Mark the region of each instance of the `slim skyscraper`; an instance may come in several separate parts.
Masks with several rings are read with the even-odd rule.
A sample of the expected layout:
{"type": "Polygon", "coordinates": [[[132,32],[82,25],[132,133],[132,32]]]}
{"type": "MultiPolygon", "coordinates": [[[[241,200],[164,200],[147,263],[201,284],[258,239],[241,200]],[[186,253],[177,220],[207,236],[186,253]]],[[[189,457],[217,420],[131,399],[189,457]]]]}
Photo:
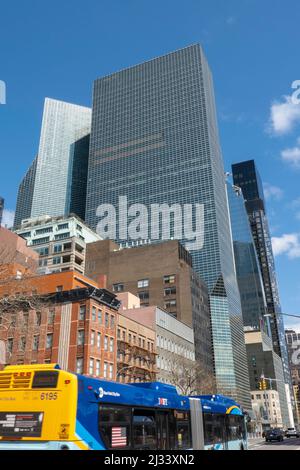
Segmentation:
{"type": "Polygon", "coordinates": [[[281,314],[281,309],[273,254],[270,234],[261,179],[254,160],[249,160],[232,165],[233,179],[235,185],[241,188],[246,202],[246,207],[256,248],[257,255],[259,260],[266,298],[268,312],[271,316],[271,328],[274,351],[282,358],[285,379],[291,390],[291,381],[287,348],[285,334],[283,318],[281,314]]]}
{"type": "MultiPolygon", "coordinates": [[[[36,170],[30,217],[36,217],[46,215],[54,216],[69,215],[72,204],[71,199],[72,192],[74,198],[74,186],[78,183],[79,169],[81,164],[83,169],[82,175],[84,180],[79,180],[79,189],[85,202],[85,188],[82,194],[82,189],[86,184],[87,163],[88,155],[88,136],[90,132],[91,118],[91,109],[84,107],[47,98],[45,102],[42,125],[38,155],[36,163],[36,170]]],[[[84,216],[84,210],[81,202],[79,202],[80,217],[84,216]]],[[[78,203],[74,202],[76,208],[78,203]]]]}
{"type": "MultiPolygon", "coordinates": [[[[240,298],[235,273],[223,164],[218,134],[212,76],[201,46],[196,44],[102,78],[95,81],[94,88],[92,126],[90,146],[86,216],[86,222],[95,229],[99,220],[96,211],[100,204],[108,203],[118,207],[119,196],[126,196],[129,205],[140,202],[148,207],[152,204],[203,204],[204,210],[204,245],[191,251],[194,269],[207,284],[210,294],[215,370],[219,391],[231,395],[247,408],[251,408],[240,298]]],[[[187,245],[187,236],[180,240],[187,245]]],[[[117,242],[125,241],[116,235],[117,242]]]]}

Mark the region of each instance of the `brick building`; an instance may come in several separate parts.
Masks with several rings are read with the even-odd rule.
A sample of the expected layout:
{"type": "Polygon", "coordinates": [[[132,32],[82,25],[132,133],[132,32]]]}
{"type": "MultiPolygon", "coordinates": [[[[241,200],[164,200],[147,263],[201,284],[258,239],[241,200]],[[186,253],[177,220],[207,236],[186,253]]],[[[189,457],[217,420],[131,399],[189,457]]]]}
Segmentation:
{"type": "Polygon", "coordinates": [[[193,270],[191,257],[188,251],[176,240],[127,248],[122,248],[110,239],[87,244],[85,274],[97,281],[101,275],[105,275],[107,280],[107,288],[117,294],[123,292],[130,292],[139,298],[141,307],[146,307],[150,305],[159,307],[189,327],[193,328],[196,358],[207,366],[209,371],[213,371],[213,362],[211,328],[208,294],[206,286],[197,273],[193,270]]]}
{"type": "Polygon", "coordinates": [[[11,304],[11,296],[6,303],[2,300],[0,308],[0,339],[6,344],[6,358],[5,363],[10,364],[58,362],[61,367],[70,371],[114,380],[116,376],[116,333],[119,302],[115,295],[104,289],[97,288],[95,284],[77,273],[61,273],[35,278],[33,285],[37,293],[31,297],[28,293],[26,302],[22,293],[14,298],[15,303],[11,304]]]}
{"type": "Polygon", "coordinates": [[[37,271],[36,270],[38,265],[38,254],[27,246],[25,240],[16,234],[3,227],[0,227],[0,280],[3,279],[7,280],[8,278],[19,277],[25,274],[31,274],[37,271]]]}
{"type": "Polygon", "coordinates": [[[117,364],[118,369],[117,376],[117,380],[121,382],[135,382],[156,381],[156,335],[154,330],[135,320],[121,314],[118,316],[117,337],[117,364]]]}

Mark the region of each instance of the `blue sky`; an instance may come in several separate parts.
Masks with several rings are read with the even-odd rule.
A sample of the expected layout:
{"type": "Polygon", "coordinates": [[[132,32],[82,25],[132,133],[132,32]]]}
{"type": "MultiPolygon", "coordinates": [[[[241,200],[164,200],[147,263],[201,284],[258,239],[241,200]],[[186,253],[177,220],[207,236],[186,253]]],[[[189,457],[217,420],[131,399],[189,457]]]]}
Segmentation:
{"type": "Polygon", "coordinates": [[[299,188],[300,162],[300,106],[291,101],[291,83],[300,78],[298,46],[300,41],[299,15],[300,7],[298,0],[74,0],[53,0],[49,1],[31,0],[2,0],[0,8],[1,25],[0,32],[0,79],[7,84],[7,105],[0,105],[0,155],[1,159],[0,194],[6,198],[6,208],[14,210],[18,183],[37,152],[43,103],[45,96],[90,106],[92,82],[95,78],[196,42],[202,43],[213,73],[222,147],[226,170],[230,170],[230,163],[251,158],[255,159],[266,187],[270,225],[274,242],[279,285],[283,310],[288,313],[300,313],[300,192],[299,188]]]}

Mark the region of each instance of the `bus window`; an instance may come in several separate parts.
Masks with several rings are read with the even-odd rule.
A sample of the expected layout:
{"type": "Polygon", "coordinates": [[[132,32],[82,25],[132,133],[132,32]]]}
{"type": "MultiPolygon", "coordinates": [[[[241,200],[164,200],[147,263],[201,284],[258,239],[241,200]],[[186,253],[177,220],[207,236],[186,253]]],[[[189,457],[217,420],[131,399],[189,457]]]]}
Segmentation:
{"type": "Polygon", "coordinates": [[[204,413],[204,435],[205,445],[224,444],[224,431],[225,419],[223,415],[208,413],[204,413]]]}
{"type": "Polygon", "coordinates": [[[228,415],[227,419],[228,419],[227,423],[228,435],[228,439],[229,441],[242,440],[244,436],[244,429],[243,422],[244,418],[242,416],[236,415],[228,415]]]}
{"type": "Polygon", "coordinates": [[[139,449],[157,449],[156,423],[155,416],[155,411],[151,410],[135,409],[133,413],[133,447],[139,449]]]}
{"type": "Polygon", "coordinates": [[[176,410],[174,414],[175,414],[176,421],[177,427],[177,449],[187,449],[191,448],[190,421],[189,417],[189,413],[187,412],[178,411],[176,410]]]}
{"type": "Polygon", "coordinates": [[[109,449],[119,448],[120,449],[124,448],[128,448],[130,444],[130,432],[131,412],[131,408],[127,407],[124,407],[100,405],[99,408],[99,430],[102,437],[105,443],[109,449]]]}

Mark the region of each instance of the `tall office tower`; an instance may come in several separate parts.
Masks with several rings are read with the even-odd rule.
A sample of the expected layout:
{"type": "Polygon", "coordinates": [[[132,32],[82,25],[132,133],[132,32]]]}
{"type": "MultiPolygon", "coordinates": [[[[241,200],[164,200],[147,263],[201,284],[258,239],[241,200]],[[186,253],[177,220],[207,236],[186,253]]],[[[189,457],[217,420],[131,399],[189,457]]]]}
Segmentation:
{"type": "Polygon", "coordinates": [[[241,299],[244,327],[262,331],[270,335],[268,319],[264,316],[267,312],[267,307],[263,283],[258,260],[247,213],[245,206],[245,201],[241,189],[228,183],[227,187],[229,207],[236,268],[238,283],[241,299]]]}
{"type": "Polygon", "coordinates": [[[286,383],[289,383],[291,390],[291,380],[283,319],[281,314],[281,309],[277,284],[275,267],[270,234],[261,179],[254,160],[249,160],[232,165],[233,179],[235,185],[241,188],[244,197],[246,201],[246,207],[256,248],[257,255],[259,260],[266,298],[268,312],[271,316],[271,328],[274,351],[282,358],[286,383]]]}
{"type": "MultiPolygon", "coordinates": [[[[109,203],[118,208],[119,196],[127,196],[128,205],[140,202],[149,208],[153,204],[204,204],[204,226],[200,227],[199,232],[204,231],[204,244],[192,249],[188,244],[188,237],[177,236],[191,251],[194,269],[206,283],[210,294],[215,370],[219,391],[231,395],[247,408],[250,408],[249,382],[246,359],[240,298],[235,273],[222,159],[218,134],[212,76],[201,46],[196,44],[96,80],[94,87],[92,127],[90,145],[86,216],[86,222],[95,229],[99,220],[95,211],[100,204],[109,203]]],[[[124,237],[118,236],[120,226],[117,224],[117,242],[124,242],[124,237]]],[[[174,218],[173,228],[179,220],[174,218]]]]}
{"type": "Polygon", "coordinates": [[[289,405],[284,384],[283,366],[281,358],[274,352],[272,344],[270,324],[269,318],[265,316],[267,309],[264,287],[257,255],[242,191],[239,187],[227,183],[228,196],[236,270],[241,299],[244,326],[246,341],[246,347],[251,390],[253,396],[253,391],[258,389],[260,378],[263,373],[268,377],[272,377],[276,379],[273,383],[271,388],[277,390],[279,399],[282,420],[288,427],[290,424],[289,405]],[[256,335],[250,334],[257,331],[256,335]]]}
{"type": "Polygon", "coordinates": [[[275,266],[272,248],[271,238],[266,211],[263,189],[260,176],[256,167],[254,159],[232,165],[233,180],[235,185],[241,188],[244,197],[246,201],[246,206],[258,257],[266,296],[268,312],[271,316],[271,328],[274,351],[282,358],[284,370],[290,384],[290,377],[288,356],[282,315],[280,315],[281,311],[276,276],[275,266]]]}
{"type": "Polygon", "coordinates": [[[54,216],[69,215],[72,205],[79,208],[80,217],[84,218],[84,206],[76,194],[80,193],[80,197],[85,200],[85,193],[88,155],[88,136],[90,132],[91,118],[91,110],[88,108],[47,98],[45,102],[42,125],[38,155],[36,165],[36,171],[31,212],[30,217],[36,217],[45,215],[54,216]]]}
{"type": "Polygon", "coordinates": [[[14,220],[14,229],[20,227],[22,220],[25,219],[30,218],[31,214],[33,194],[34,188],[36,171],[37,157],[36,157],[27,171],[20,184],[18,191],[16,208],[14,220]]]}
{"type": "Polygon", "coordinates": [[[1,227],[3,213],[4,207],[4,200],[1,196],[0,199],[0,225],[1,227]]]}

